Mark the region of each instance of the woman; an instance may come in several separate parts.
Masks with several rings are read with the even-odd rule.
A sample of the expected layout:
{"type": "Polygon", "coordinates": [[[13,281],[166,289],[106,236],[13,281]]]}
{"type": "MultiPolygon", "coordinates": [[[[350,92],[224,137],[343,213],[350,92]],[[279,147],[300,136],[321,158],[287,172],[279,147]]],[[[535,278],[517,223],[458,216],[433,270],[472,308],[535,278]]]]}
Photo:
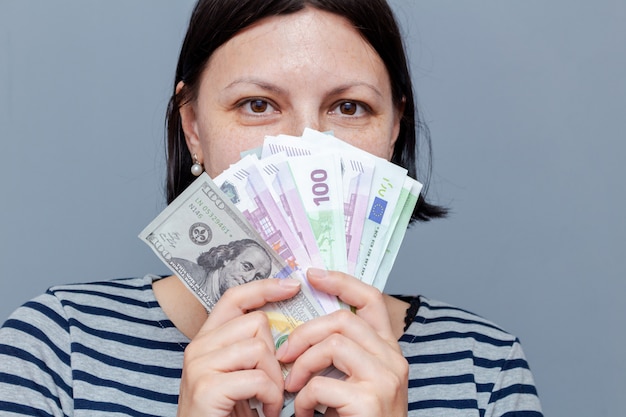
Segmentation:
{"type": "MultiPolygon", "coordinates": [[[[449,415],[470,416],[541,416],[533,381],[518,341],[489,322],[464,311],[421,297],[399,298],[386,295],[352,277],[335,272],[312,269],[307,273],[311,285],[355,307],[355,314],[344,310],[302,324],[276,352],[265,314],[253,311],[266,303],[289,299],[300,289],[297,281],[268,279],[256,280],[227,290],[209,315],[177,277],[132,279],[55,288],[18,310],[2,329],[0,407],[18,414],[75,415],[105,414],[202,416],[254,415],[248,400],[255,398],[261,402],[266,416],[277,416],[283,403],[283,391],[296,392],[295,409],[297,416],[311,415],[318,405],[328,408],[327,415],[353,416],[449,415]],[[348,376],[342,381],[313,375],[332,364],[348,376]],[[289,376],[283,381],[279,362],[293,364],[289,376]]],[[[406,167],[415,177],[416,131],[422,127],[416,119],[412,89],[399,32],[391,12],[385,1],[346,0],[201,0],[194,10],[178,64],[174,92],[168,112],[168,201],[172,201],[203,168],[213,177],[237,160],[241,151],[258,146],[265,135],[284,134],[300,135],[305,127],[327,131],[367,151],[406,167]]],[[[443,216],[446,211],[421,199],[412,218],[425,220],[443,216]]]]}

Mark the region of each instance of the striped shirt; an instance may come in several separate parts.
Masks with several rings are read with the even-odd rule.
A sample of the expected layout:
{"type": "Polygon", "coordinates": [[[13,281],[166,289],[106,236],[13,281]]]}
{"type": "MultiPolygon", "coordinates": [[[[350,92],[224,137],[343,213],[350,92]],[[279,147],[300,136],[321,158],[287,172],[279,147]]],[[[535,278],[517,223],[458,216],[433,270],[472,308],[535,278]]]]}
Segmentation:
{"type": "MultiPolygon", "coordinates": [[[[0,330],[0,415],[74,416],[127,415],[138,416],[175,416],[184,350],[189,340],[177,330],[161,309],[152,290],[152,282],[159,277],[150,276],[54,287],[16,310],[0,330]]],[[[400,345],[410,366],[408,416],[478,416],[534,417],[542,415],[532,376],[518,340],[489,322],[468,312],[420,296],[416,316],[400,340],[400,345]]]]}

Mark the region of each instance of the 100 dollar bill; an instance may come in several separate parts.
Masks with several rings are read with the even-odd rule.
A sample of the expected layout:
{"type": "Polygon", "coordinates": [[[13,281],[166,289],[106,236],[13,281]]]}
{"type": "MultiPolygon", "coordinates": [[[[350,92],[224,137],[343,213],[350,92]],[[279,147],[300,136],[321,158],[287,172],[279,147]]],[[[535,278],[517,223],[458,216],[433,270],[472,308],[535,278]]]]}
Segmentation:
{"type": "MultiPolygon", "coordinates": [[[[280,278],[294,278],[304,282],[303,276],[292,269],[266,244],[243,216],[214,183],[207,174],[203,173],[138,235],[182,281],[210,312],[225,289],[251,280],[271,277],[280,278]],[[254,274],[235,273],[227,266],[236,258],[245,263],[247,273],[254,270],[254,274]]],[[[266,305],[263,309],[284,321],[273,327],[273,333],[276,338],[284,336],[290,326],[294,328],[301,323],[324,314],[317,301],[307,290],[304,284],[301,291],[291,299],[266,305]]]]}

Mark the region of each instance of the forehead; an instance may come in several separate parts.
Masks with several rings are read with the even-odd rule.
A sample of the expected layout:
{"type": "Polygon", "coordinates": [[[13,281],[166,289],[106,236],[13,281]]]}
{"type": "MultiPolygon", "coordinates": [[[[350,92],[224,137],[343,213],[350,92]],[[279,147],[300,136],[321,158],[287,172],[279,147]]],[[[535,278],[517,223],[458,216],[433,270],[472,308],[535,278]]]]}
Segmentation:
{"type": "Polygon", "coordinates": [[[332,13],[308,7],[301,11],[291,14],[270,17],[262,20],[243,30],[217,49],[208,61],[206,71],[211,72],[211,78],[255,77],[260,74],[295,75],[305,82],[313,74],[325,73],[329,79],[352,81],[356,78],[364,78],[368,82],[389,82],[384,64],[376,52],[346,18],[332,13]]]}

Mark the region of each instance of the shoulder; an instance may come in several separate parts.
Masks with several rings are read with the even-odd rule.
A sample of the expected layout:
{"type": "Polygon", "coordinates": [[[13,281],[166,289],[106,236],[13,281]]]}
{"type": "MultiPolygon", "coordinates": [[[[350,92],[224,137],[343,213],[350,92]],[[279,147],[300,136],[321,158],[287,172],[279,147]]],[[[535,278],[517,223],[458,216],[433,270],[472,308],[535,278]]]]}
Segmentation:
{"type": "Polygon", "coordinates": [[[144,277],[56,286],[25,304],[14,312],[0,329],[0,409],[20,410],[28,408],[30,413],[40,412],[49,415],[58,415],[59,409],[67,416],[78,401],[117,404],[120,392],[138,392],[135,386],[142,386],[149,396],[158,393],[156,402],[169,404],[173,401],[176,383],[179,377],[184,345],[187,341],[167,318],[154,297],[152,282],[159,277],[149,275],[144,277]],[[107,388],[103,387],[103,375],[107,378],[107,388]]]}
{"type": "Polygon", "coordinates": [[[105,348],[109,344],[112,350],[117,344],[129,347],[153,346],[158,345],[161,338],[178,337],[178,332],[163,311],[154,294],[152,283],[160,277],[152,275],[136,278],[124,278],[105,281],[55,286],[47,290],[47,295],[54,297],[61,307],[71,329],[74,338],[80,338],[82,345],[105,348]],[[163,335],[164,330],[167,334],[163,335]]]}
{"type": "Polygon", "coordinates": [[[108,322],[119,320],[127,322],[137,321],[136,317],[146,317],[155,316],[161,318],[163,314],[152,292],[152,281],[159,277],[148,275],[140,278],[130,278],[96,282],[61,285],[52,287],[43,294],[25,303],[15,311],[2,326],[2,341],[7,344],[18,344],[35,338],[40,342],[55,349],[60,354],[62,346],[67,345],[73,327],[84,330],[88,328],[101,329],[108,322]],[[151,311],[155,314],[146,313],[151,311]]]}
{"type": "Polygon", "coordinates": [[[158,306],[152,290],[152,282],[160,277],[147,275],[143,277],[121,278],[112,280],[70,284],[51,287],[46,293],[57,299],[62,306],[72,314],[77,314],[81,312],[89,312],[98,316],[98,312],[105,313],[104,309],[116,310],[122,312],[148,308],[157,308],[158,306]]]}
{"type": "Polygon", "coordinates": [[[121,278],[110,280],[68,284],[54,286],[48,289],[47,294],[50,294],[62,301],[76,299],[86,296],[102,297],[109,299],[117,299],[121,301],[137,298],[143,298],[141,294],[150,294],[152,287],[152,282],[160,277],[152,275],[147,275],[143,277],[121,278]]]}
{"type": "MultiPolygon", "coordinates": [[[[128,278],[97,282],[70,284],[51,287],[43,294],[25,303],[10,315],[2,327],[3,342],[11,335],[17,335],[24,333],[32,336],[40,334],[41,338],[52,338],[56,335],[70,332],[70,326],[75,323],[75,317],[89,315],[98,316],[105,315],[106,310],[124,309],[132,305],[150,308],[158,306],[152,292],[152,281],[158,277],[149,275],[141,278],[128,278]]],[[[48,341],[54,343],[54,339],[48,341]]]]}
{"type": "Polygon", "coordinates": [[[498,365],[509,356],[512,348],[519,343],[516,337],[491,321],[464,309],[442,302],[419,296],[419,307],[411,323],[399,341],[404,350],[408,360],[425,360],[424,353],[431,352],[430,359],[435,360],[441,359],[446,361],[468,357],[484,359],[484,367],[491,368],[498,365]]]}
{"type": "Polygon", "coordinates": [[[419,295],[419,307],[412,318],[412,322],[402,338],[407,341],[413,338],[425,340],[438,338],[462,338],[466,337],[497,345],[509,345],[516,341],[515,337],[493,322],[469,311],[440,301],[430,299],[419,295]]]}
{"type": "Polygon", "coordinates": [[[419,296],[419,306],[411,324],[399,341],[404,354],[410,366],[410,396],[413,401],[410,406],[416,409],[429,408],[438,403],[434,398],[424,400],[435,386],[443,392],[449,392],[463,400],[453,404],[448,402],[446,406],[476,409],[489,416],[504,415],[509,412],[519,412],[523,415],[540,416],[541,412],[534,381],[520,343],[516,337],[491,321],[464,309],[442,302],[419,296]]]}

